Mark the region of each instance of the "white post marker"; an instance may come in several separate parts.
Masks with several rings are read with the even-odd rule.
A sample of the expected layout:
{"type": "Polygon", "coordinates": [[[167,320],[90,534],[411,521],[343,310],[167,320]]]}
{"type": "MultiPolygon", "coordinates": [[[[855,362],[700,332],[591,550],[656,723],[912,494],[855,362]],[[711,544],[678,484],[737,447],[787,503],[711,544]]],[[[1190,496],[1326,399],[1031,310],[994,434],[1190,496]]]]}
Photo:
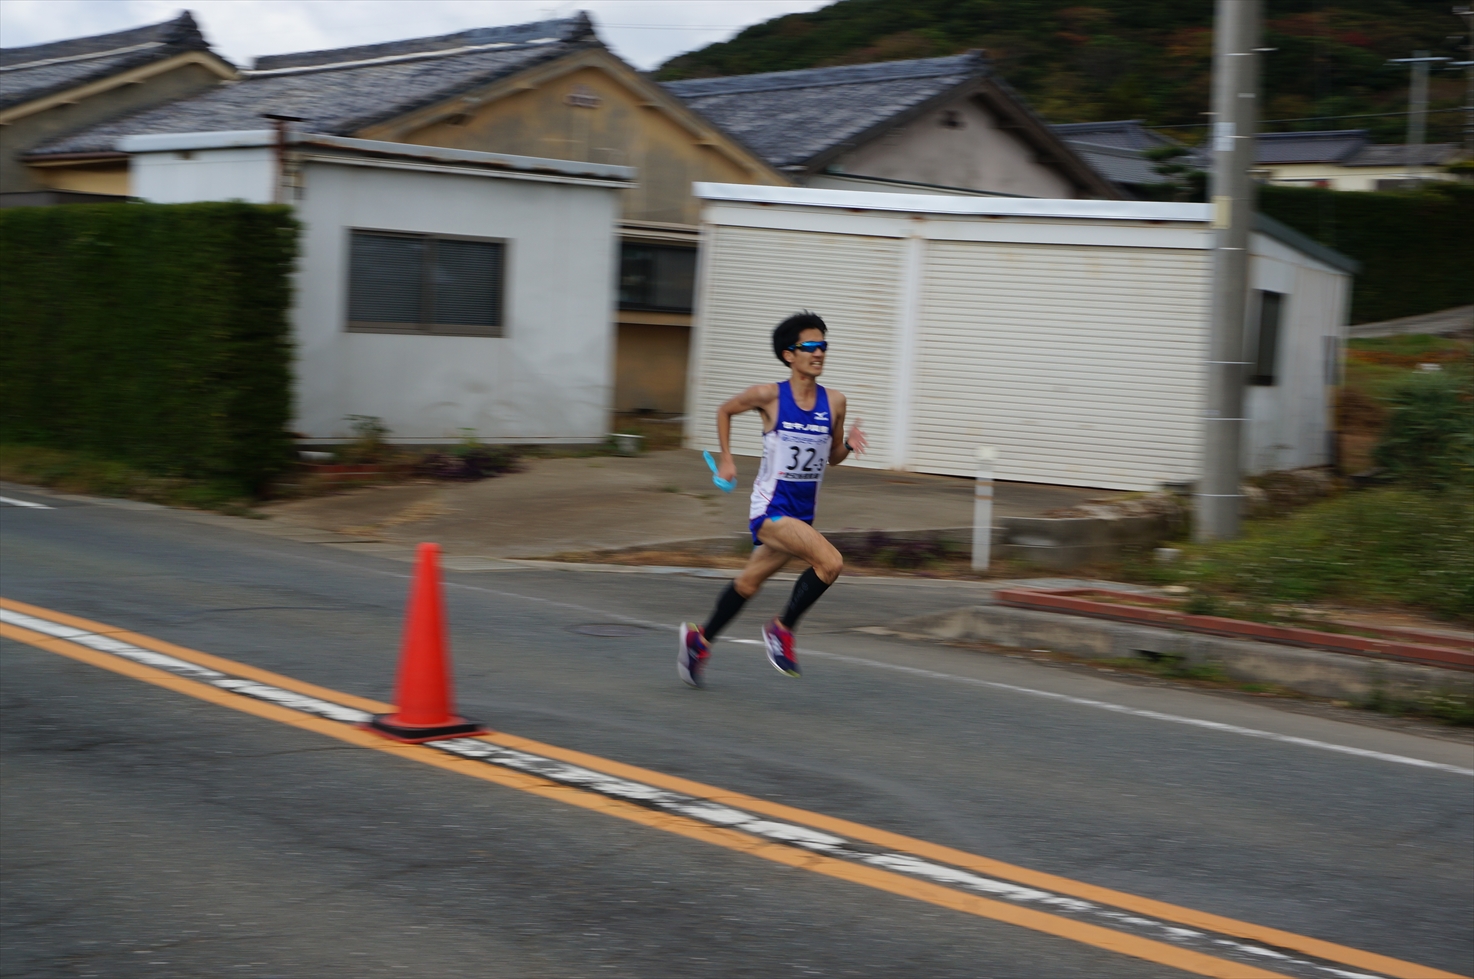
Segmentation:
{"type": "Polygon", "coordinates": [[[993,468],[999,452],[995,446],[980,446],[977,451],[978,469],[975,487],[974,517],[972,551],[972,569],[977,570],[986,570],[990,562],[990,554],[992,523],[991,519],[994,490],[993,468]]]}

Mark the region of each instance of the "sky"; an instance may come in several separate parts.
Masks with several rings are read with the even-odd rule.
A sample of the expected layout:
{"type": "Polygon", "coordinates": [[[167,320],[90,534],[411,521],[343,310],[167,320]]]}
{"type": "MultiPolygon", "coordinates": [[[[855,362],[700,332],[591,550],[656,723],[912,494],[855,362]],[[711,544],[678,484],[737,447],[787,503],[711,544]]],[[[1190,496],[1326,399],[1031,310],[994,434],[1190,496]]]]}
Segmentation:
{"type": "Polygon", "coordinates": [[[743,28],[788,13],[810,11],[828,5],[829,0],[515,0],[0,0],[0,46],[9,48],[125,29],[171,19],[182,9],[190,9],[217,52],[238,65],[248,68],[256,56],[339,47],[451,33],[478,27],[497,26],[568,16],[581,9],[591,13],[603,42],[638,69],[647,70],[678,54],[729,38],[743,28]]]}

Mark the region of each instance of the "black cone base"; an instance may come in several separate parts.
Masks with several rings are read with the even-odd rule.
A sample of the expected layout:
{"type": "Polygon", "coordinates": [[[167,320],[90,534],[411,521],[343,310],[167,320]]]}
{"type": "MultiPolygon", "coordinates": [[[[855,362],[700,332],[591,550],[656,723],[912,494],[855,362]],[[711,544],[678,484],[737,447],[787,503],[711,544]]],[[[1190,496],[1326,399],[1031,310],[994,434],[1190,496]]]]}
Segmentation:
{"type": "Polygon", "coordinates": [[[397,715],[376,715],[368,723],[360,726],[382,736],[404,743],[421,743],[490,733],[487,728],[476,722],[457,717],[445,724],[432,726],[406,725],[396,723],[397,715]]]}

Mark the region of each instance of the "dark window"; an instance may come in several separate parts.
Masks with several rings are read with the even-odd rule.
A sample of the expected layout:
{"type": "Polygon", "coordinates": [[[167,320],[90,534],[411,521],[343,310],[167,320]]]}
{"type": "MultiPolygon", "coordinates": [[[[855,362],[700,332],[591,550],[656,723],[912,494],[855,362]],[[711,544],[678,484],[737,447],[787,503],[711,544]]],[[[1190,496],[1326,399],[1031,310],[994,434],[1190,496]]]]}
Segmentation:
{"type": "Polygon", "coordinates": [[[418,332],[455,335],[502,336],[505,246],[503,242],[451,237],[353,230],[351,234],[348,303],[348,329],[358,332],[418,332]]]}
{"type": "Polygon", "coordinates": [[[1277,354],[1284,295],[1276,292],[1258,291],[1258,322],[1255,334],[1254,360],[1249,380],[1251,385],[1271,386],[1276,383],[1277,354]]]}
{"type": "Polygon", "coordinates": [[[693,306],[696,251],[691,248],[626,243],[622,244],[619,301],[622,308],[680,312],[690,312],[693,306]]]}

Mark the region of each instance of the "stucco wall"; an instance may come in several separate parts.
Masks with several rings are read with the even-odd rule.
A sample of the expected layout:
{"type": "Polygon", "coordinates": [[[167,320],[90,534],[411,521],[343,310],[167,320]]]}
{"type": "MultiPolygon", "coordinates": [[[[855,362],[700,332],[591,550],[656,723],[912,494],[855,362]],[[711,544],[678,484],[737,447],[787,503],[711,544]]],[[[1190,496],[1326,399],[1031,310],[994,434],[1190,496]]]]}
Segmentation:
{"type": "Polygon", "coordinates": [[[276,166],[272,147],[250,147],[210,150],[139,153],[131,157],[131,188],[134,195],[154,203],[180,203],[198,201],[239,199],[251,203],[273,203],[276,166]]]}
{"type": "Polygon", "coordinates": [[[712,145],[699,143],[697,136],[604,70],[591,65],[471,110],[454,122],[439,122],[405,133],[365,129],[366,138],[390,138],[405,142],[569,160],[618,164],[639,169],[639,185],[624,192],[623,217],[630,220],[696,225],[700,209],[690,193],[692,181],[755,182],[755,175],[712,145]],[[598,103],[591,106],[569,104],[569,95],[584,103],[598,103]]]}
{"type": "Polygon", "coordinates": [[[71,104],[60,105],[18,119],[0,128],[0,192],[27,191],[51,188],[68,189],[88,189],[58,182],[45,170],[33,169],[17,159],[42,142],[75,130],[138,110],[189,96],[221,83],[220,75],[199,63],[186,63],[137,82],[118,86],[71,104]]]}
{"type": "Polygon", "coordinates": [[[647,314],[634,311],[621,311],[618,331],[615,410],[621,412],[649,411],[666,414],[680,414],[685,411],[686,381],[691,333],[689,324],[690,316],[673,314],[647,314]]]}
{"type": "Polygon", "coordinates": [[[1428,166],[1411,168],[1404,166],[1366,167],[1344,167],[1331,164],[1284,164],[1257,168],[1267,176],[1268,183],[1291,186],[1314,186],[1326,180],[1328,188],[1343,191],[1373,191],[1379,180],[1409,180],[1415,175],[1422,180],[1452,180],[1457,178],[1438,167],[1428,166]]]}
{"type": "Polygon", "coordinates": [[[1078,196],[1073,185],[1054,169],[1036,161],[1034,150],[1008,131],[1000,128],[992,113],[969,97],[961,97],[836,160],[838,172],[1032,197],[1066,199],[1078,196]],[[942,124],[950,117],[962,125],[954,129],[942,124]]]}
{"type": "Polygon", "coordinates": [[[297,346],[297,430],[316,438],[347,435],[346,414],[374,415],[384,419],[397,439],[443,441],[468,428],[485,440],[592,441],[605,436],[612,404],[613,321],[618,191],[607,188],[327,164],[307,164],[299,212],[305,224],[294,321],[297,346]],[[345,328],[349,228],[460,234],[506,240],[505,337],[498,338],[348,333],[345,328]]]}

